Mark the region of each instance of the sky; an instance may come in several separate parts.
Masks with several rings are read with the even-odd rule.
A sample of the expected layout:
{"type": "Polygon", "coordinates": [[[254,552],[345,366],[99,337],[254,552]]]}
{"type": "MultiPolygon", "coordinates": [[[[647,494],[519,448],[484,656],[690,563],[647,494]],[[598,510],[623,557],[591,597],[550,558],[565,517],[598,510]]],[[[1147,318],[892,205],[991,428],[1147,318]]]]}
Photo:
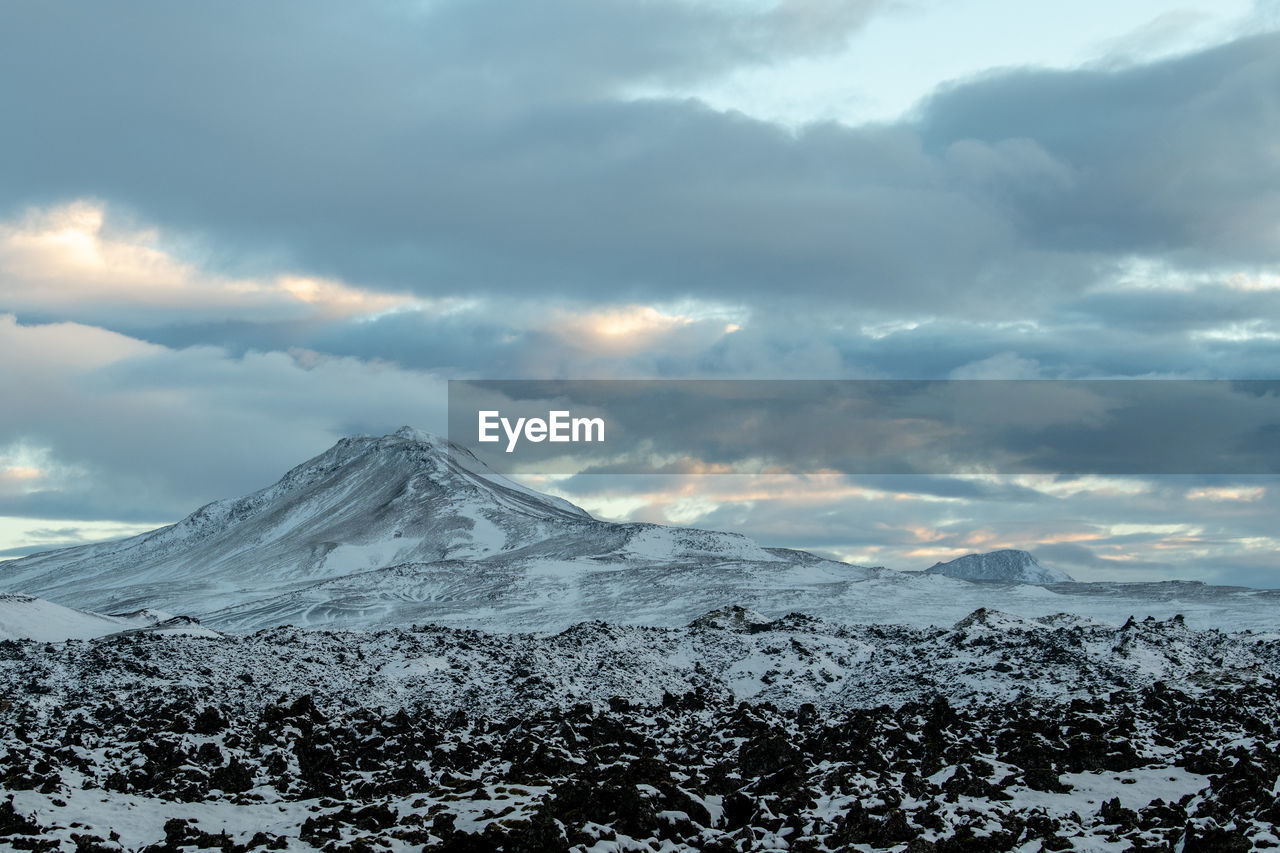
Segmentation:
{"type": "MultiPolygon", "coordinates": [[[[177,520],[204,503],[261,488],[345,434],[443,428],[449,378],[892,379],[1280,379],[1280,3],[961,0],[611,0],[221,3],[18,3],[0,8],[0,559],[139,531],[177,520]]],[[[915,570],[972,551],[1020,547],[1084,580],[1200,580],[1280,587],[1279,489],[1268,477],[972,477],[702,476],[656,476],[535,479],[600,516],[745,531],[766,544],[808,548],[855,562],[915,570]]]]}

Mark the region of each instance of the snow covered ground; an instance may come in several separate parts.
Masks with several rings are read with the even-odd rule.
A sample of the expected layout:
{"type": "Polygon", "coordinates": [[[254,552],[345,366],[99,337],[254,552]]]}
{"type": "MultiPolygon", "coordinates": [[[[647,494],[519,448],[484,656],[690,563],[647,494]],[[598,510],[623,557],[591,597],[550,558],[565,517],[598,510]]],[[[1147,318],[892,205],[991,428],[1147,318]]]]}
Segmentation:
{"type": "Polygon", "coordinates": [[[384,849],[683,850],[806,849],[961,850],[1158,850],[1193,839],[1205,849],[1261,849],[1275,840],[1280,636],[1191,630],[1182,620],[1133,622],[1116,628],[1069,615],[1031,621],[992,611],[974,612],[949,630],[840,625],[797,615],[776,621],[732,607],[671,630],[584,623],[556,636],[494,634],[433,626],[372,632],[329,632],[279,628],[247,636],[203,637],[134,633],[58,644],[0,641],[0,760],[0,836],[16,847],[38,839],[71,851],[91,842],[109,850],[170,846],[339,850],[361,837],[384,849]]]}

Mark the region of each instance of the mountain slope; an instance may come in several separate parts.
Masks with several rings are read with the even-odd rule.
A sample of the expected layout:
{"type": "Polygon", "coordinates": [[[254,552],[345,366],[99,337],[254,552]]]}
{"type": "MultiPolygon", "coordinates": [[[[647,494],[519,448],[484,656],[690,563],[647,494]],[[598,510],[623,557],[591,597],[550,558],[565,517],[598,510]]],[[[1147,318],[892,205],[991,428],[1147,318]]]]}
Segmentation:
{"type": "Polygon", "coordinates": [[[21,594],[0,593],[0,640],[28,639],[43,642],[59,642],[72,639],[89,639],[122,633],[143,631],[186,634],[202,636],[218,636],[214,632],[185,617],[176,617],[161,612],[146,610],[116,615],[107,615],[69,608],[49,601],[21,594]]]}
{"type": "Polygon", "coordinates": [[[0,639],[30,639],[40,641],[59,641],[69,639],[83,639],[105,636],[140,624],[124,618],[112,617],[70,608],[30,596],[0,593],[0,639]]]}
{"type": "Polygon", "coordinates": [[[1019,550],[999,550],[982,554],[969,554],[948,562],[939,562],[927,570],[927,574],[938,574],[965,580],[1037,584],[1071,583],[1073,579],[1064,572],[1041,565],[1031,553],[1019,550]]]}
{"type": "MultiPolygon", "coordinates": [[[[778,614],[797,609],[818,610],[834,619],[857,612],[858,585],[890,572],[828,561],[800,552],[784,552],[767,560],[684,554],[662,559],[639,559],[623,550],[576,556],[504,555],[487,560],[405,564],[329,580],[200,615],[202,620],[221,629],[248,631],[284,624],[321,628],[430,623],[508,631],[558,631],[585,620],[665,626],[682,624],[707,610],[738,601],[778,614]]],[[[682,531],[657,528],[677,540],[682,531]]],[[[631,525],[617,525],[623,534],[631,525]]],[[[652,529],[643,524],[640,534],[652,529]]]]}

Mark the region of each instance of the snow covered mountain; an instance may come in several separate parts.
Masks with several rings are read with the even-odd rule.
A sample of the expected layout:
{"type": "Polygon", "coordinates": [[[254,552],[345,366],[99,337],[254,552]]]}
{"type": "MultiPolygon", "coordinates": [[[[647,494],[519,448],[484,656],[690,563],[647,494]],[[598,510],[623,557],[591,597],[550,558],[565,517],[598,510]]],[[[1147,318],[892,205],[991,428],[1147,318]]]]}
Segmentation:
{"type": "Polygon", "coordinates": [[[855,566],[794,550],[767,548],[739,534],[597,520],[570,503],[509,482],[440,439],[406,428],[388,436],[350,438],[288,472],[278,483],[246,497],[209,504],[177,524],[123,541],[64,549],[0,564],[0,588],[99,613],[125,613],[150,608],[191,616],[217,630],[250,631],[287,624],[313,628],[369,628],[429,623],[495,631],[557,632],[587,620],[672,627],[729,604],[751,608],[772,619],[795,611],[845,624],[948,625],[979,607],[993,607],[1028,619],[1069,611],[1120,624],[1132,615],[1165,619],[1183,613],[1189,625],[1263,629],[1280,628],[1280,592],[1190,584],[1075,584],[1021,552],[972,555],[920,574],[855,566]],[[1017,580],[1021,583],[981,584],[966,578],[1017,580]]]}
{"type": "Polygon", "coordinates": [[[0,588],[28,592],[99,611],[173,605],[183,611],[301,585],[404,562],[480,558],[497,552],[512,551],[556,537],[580,538],[600,526],[579,508],[554,497],[542,495],[491,474],[472,458],[448,452],[444,441],[406,427],[391,436],[346,438],[324,453],[292,469],[276,484],[245,497],[208,504],[177,524],[117,542],[76,547],[27,557],[0,565],[0,588]]]}
{"type": "Polygon", "coordinates": [[[1021,550],[999,550],[987,553],[966,555],[947,562],[939,562],[926,571],[930,574],[937,574],[970,581],[995,581],[1011,583],[1044,584],[1069,583],[1074,581],[1067,573],[1041,565],[1032,554],[1021,550]]]}
{"type": "Polygon", "coordinates": [[[121,541],[63,549],[0,564],[0,589],[29,593],[88,610],[115,612],[151,607],[211,617],[217,624],[248,629],[286,623],[329,626],[397,624],[440,617],[498,627],[536,626],[547,620],[562,627],[585,618],[609,618],[641,606],[661,610],[664,602],[684,600],[676,619],[736,600],[736,591],[757,598],[750,590],[866,579],[875,571],[827,561],[802,552],[765,548],[738,534],[598,521],[565,500],[535,492],[492,473],[469,453],[408,426],[389,436],[344,438],[331,449],[289,471],[278,483],[245,497],[208,504],[177,524],[121,541]]]}

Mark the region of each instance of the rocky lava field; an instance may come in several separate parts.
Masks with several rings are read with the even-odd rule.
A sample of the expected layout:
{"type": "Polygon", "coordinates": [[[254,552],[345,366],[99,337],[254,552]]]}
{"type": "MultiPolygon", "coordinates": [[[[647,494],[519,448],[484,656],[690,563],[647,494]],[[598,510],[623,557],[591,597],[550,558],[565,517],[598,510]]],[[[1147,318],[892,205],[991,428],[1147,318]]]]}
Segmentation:
{"type": "Polygon", "coordinates": [[[1179,619],[1108,626],[1071,616],[1023,620],[981,610],[949,629],[843,626],[795,615],[773,621],[730,607],[681,628],[657,629],[586,623],[554,636],[495,634],[430,626],[367,632],[327,632],[280,628],[243,636],[206,637],[133,632],[81,642],[0,642],[0,845],[19,850],[290,850],[595,851],[898,850],[902,851],[1115,850],[1245,851],[1279,846],[1280,637],[1190,630],[1179,619]]]}

